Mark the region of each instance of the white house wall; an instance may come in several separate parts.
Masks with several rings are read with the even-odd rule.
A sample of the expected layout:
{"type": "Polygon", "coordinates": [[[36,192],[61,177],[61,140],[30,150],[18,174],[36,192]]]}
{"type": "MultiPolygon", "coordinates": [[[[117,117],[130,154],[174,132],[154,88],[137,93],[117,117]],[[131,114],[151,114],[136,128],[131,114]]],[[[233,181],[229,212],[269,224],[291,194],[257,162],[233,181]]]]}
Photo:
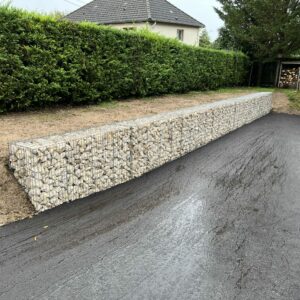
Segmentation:
{"type": "Polygon", "coordinates": [[[199,28],[192,27],[179,25],[165,24],[161,23],[149,24],[145,22],[146,23],[134,23],[114,24],[110,25],[115,28],[121,29],[128,28],[136,28],[138,29],[147,28],[151,31],[162,35],[169,38],[177,38],[177,30],[180,29],[184,30],[184,38],[183,42],[186,44],[196,46],[194,45],[198,45],[199,41],[199,37],[201,29],[199,28]]]}

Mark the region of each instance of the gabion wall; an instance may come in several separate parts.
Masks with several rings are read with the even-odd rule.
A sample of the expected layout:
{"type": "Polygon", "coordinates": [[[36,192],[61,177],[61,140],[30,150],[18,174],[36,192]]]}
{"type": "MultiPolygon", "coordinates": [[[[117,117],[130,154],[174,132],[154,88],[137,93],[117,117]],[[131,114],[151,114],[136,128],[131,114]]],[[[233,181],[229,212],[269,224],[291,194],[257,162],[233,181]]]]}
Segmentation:
{"type": "Polygon", "coordinates": [[[102,191],[140,176],[166,163],[184,155],[232,131],[269,113],[272,107],[272,93],[259,93],[242,97],[189,108],[145,118],[60,135],[20,142],[16,142],[10,145],[10,164],[18,181],[25,189],[36,210],[40,212],[70,201],[82,198],[97,192],[102,191]]]}

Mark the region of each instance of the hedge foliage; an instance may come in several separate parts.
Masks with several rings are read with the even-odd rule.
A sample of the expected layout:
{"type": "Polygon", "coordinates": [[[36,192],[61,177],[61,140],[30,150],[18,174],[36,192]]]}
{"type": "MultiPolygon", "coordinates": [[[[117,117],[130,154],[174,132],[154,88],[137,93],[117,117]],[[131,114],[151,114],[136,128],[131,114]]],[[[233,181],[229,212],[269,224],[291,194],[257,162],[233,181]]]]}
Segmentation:
{"type": "Polygon", "coordinates": [[[66,21],[58,21],[52,18],[38,15],[11,8],[0,7],[0,112],[16,111],[55,105],[67,105],[94,104],[106,99],[165,94],[170,93],[181,93],[193,90],[215,89],[222,86],[231,86],[238,85],[243,82],[247,66],[247,57],[241,53],[220,51],[187,46],[173,39],[168,39],[152,34],[144,32],[127,32],[86,23],[77,24],[66,21]]]}

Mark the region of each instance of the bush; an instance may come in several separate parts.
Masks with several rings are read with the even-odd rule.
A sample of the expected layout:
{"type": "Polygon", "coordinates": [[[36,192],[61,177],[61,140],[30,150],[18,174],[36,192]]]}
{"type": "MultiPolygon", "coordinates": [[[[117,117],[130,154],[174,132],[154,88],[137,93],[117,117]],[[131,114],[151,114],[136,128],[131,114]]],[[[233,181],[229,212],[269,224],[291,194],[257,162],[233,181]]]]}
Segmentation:
{"type": "Polygon", "coordinates": [[[55,105],[66,105],[95,104],[108,99],[187,92],[191,90],[200,90],[215,89],[222,86],[233,86],[243,83],[247,66],[247,57],[241,53],[220,51],[184,45],[174,39],[168,39],[146,32],[128,32],[117,30],[107,27],[84,23],[78,24],[63,20],[59,21],[52,18],[5,7],[0,7],[0,112],[16,111],[55,105]]]}

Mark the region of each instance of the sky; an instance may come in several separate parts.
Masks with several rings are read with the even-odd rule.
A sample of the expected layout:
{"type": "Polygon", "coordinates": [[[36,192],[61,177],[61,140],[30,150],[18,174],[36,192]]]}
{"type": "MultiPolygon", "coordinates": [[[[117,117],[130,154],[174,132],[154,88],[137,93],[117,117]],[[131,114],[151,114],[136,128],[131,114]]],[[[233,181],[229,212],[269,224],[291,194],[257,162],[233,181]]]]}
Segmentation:
{"type": "MultiPolygon", "coordinates": [[[[214,11],[214,7],[219,5],[216,0],[170,0],[168,1],[175,5],[201,22],[206,25],[206,28],[212,40],[216,39],[218,35],[218,28],[222,27],[222,22],[214,11]]],[[[52,1],[44,0],[13,0],[12,5],[16,7],[42,12],[47,12],[60,11],[66,13],[70,12],[91,1],[92,0],[50,0],[52,1]]]]}

